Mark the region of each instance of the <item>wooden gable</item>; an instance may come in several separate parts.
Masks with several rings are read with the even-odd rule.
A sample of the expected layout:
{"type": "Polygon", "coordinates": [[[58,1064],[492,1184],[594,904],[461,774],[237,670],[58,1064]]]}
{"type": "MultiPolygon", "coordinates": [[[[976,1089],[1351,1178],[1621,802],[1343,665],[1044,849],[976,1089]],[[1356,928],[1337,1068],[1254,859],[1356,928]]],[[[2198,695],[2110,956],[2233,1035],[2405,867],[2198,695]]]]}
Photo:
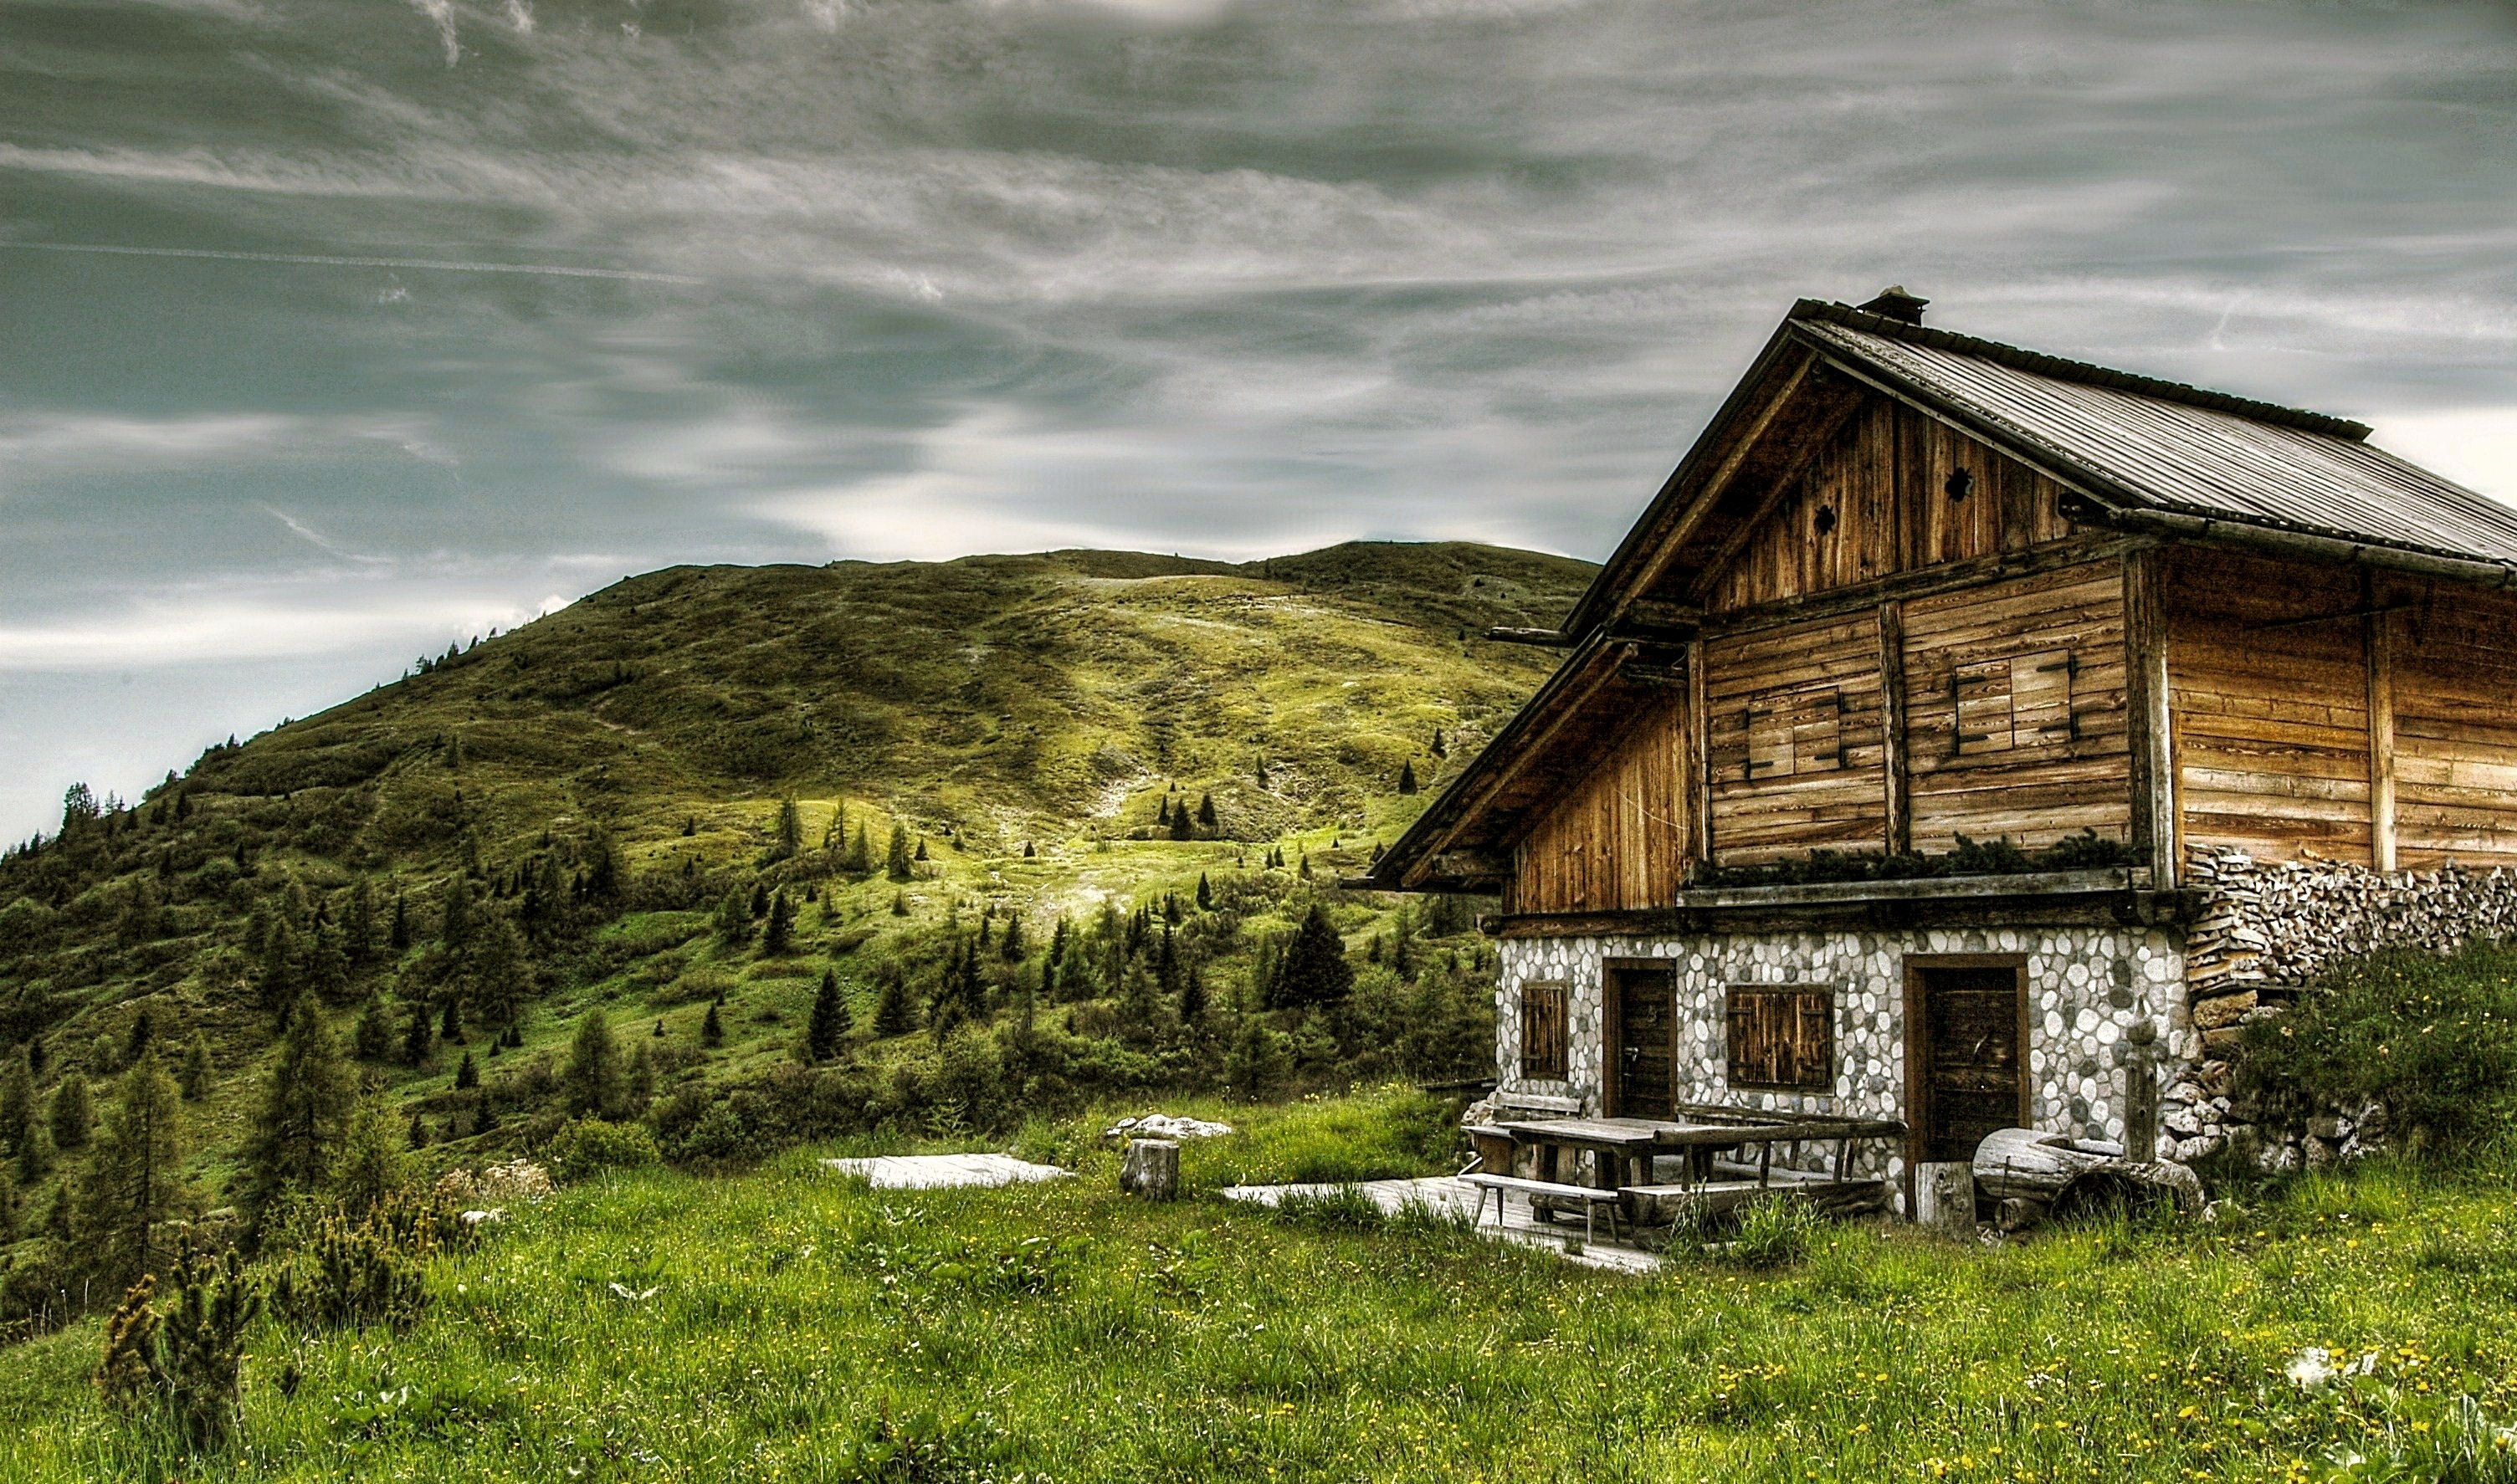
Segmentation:
{"type": "Polygon", "coordinates": [[[1823,443],[1790,486],[1770,493],[1771,509],[1697,578],[1695,592],[1708,612],[1726,614],[1976,558],[2019,553],[2073,534],[2063,510],[2064,487],[2001,451],[1896,400],[1875,393],[1823,443]]]}

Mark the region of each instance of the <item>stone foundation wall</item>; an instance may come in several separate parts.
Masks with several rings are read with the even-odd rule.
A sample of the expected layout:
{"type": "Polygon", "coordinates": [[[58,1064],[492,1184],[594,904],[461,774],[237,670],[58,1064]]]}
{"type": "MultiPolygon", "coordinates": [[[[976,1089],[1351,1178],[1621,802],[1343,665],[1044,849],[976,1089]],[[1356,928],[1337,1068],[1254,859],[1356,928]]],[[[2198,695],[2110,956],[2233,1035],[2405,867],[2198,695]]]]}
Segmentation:
{"type": "MultiPolygon", "coordinates": [[[[2202,1046],[2185,1011],[2182,952],[2174,934],[2154,928],[2055,927],[1627,937],[1515,938],[1501,943],[1497,1069],[1504,1089],[1580,1098],[1587,1113],[1600,1112],[1603,959],[1667,958],[1675,962],[1680,1035],[1678,1077],[1683,1100],[1730,1102],[1781,1110],[1898,1118],[1904,1115],[1904,966],[1909,954],[2016,954],[2027,958],[2030,1104],[2033,1126],[2076,1137],[2121,1141],[2125,1126],[2125,1065],[2136,1055],[2132,1027],[2147,1021],[2157,1033],[2158,1081],[2181,1081],[2202,1046]],[[1834,989],[1837,1083],[1828,1093],[1732,1092],[1727,1085],[1726,989],[1732,984],[1804,984],[1834,989]],[[1569,989],[1569,1077],[1560,1082],[1519,1078],[1519,987],[1530,981],[1563,981],[1569,989]]],[[[1872,1174],[1901,1177],[1902,1158],[1889,1157],[1872,1174]]]]}
{"type": "Polygon", "coordinates": [[[2161,1128],[2176,1137],[2173,1157],[2189,1161],[2214,1154],[2233,1141],[2250,1149],[2268,1169],[2319,1164],[2353,1153],[2365,1131],[2346,1116],[2320,1118],[2301,1129],[2272,1130],[2256,1127],[2249,1109],[2234,1098],[2234,1058],[2246,1023],[2282,1011],[2299,988],[2339,960],[2405,947],[2449,953],[2475,937],[2517,937],[2517,873],[2503,869],[2380,872],[2367,867],[2313,857],[2281,863],[2198,847],[2188,853],[2185,883],[2207,894],[2204,911],[2187,933],[2187,993],[2202,1052],[2191,1076],[2165,1088],[2161,1128]]]}

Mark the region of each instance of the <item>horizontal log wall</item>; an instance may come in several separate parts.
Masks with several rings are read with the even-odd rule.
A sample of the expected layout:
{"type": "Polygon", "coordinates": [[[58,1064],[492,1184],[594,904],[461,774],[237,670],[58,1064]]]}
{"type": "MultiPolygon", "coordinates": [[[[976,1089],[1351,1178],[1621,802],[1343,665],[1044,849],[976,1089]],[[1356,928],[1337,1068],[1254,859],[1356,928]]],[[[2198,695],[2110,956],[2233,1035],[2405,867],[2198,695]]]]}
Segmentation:
{"type": "Polygon", "coordinates": [[[2307,850],[2328,859],[2370,864],[2371,844],[2368,688],[2360,578],[2351,572],[2187,547],[2171,552],[2166,580],[2170,700],[2183,843],[2282,860],[2307,850]]]}
{"type": "Polygon", "coordinates": [[[2108,838],[2124,839],[2130,812],[2121,565],[2107,560],[1910,601],[1902,606],[1907,767],[1912,847],[1927,852],[1948,850],[1960,833],[1979,839],[2009,837],[2030,848],[2089,828],[2108,838]]]}
{"type": "Polygon", "coordinates": [[[2061,487],[1985,445],[1903,404],[1878,396],[1842,427],[1706,592],[1708,609],[1724,613],[1810,595],[1933,566],[2001,553],[2015,553],[2071,533],[2060,511],[2061,487]],[[1965,493],[1952,498],[1948,480],[1963,470],[1965,493]]]}
{"type": "Polygon", "coordinates": [[[1686,845],[1684,778],[1685,693],[1676,688],[1630,719],[1622,732],[1611,736],[1597,764],[1547,806],[1514,849],[1514,871],[1508,909],[1515,913],[1643,909],[1670,903],[1683,882],[1686,845]]]}
{"type": "Polygon", "coordinates": [[[1710,638],[1703,643],[1707,785],[1714,856],[1721,865],[1758,864],[1818,848],[1878,850],[1885,839],[1887,793],[1882,768],[1883,703],[1876,612],[1864,612],[1710,638]]]}

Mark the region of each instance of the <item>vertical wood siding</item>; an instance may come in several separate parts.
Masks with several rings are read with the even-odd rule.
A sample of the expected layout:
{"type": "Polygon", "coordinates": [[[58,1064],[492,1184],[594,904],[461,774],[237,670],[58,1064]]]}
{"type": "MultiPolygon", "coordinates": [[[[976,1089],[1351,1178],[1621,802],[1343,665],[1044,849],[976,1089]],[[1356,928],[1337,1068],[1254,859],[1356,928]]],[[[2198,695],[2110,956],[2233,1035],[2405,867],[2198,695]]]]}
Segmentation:
{"type": "Polygon", "coordinates": [[[2370,859],[2368,699],[2359,576],[2352,571],[2182,548],[2171,553],[2166,587],[2169,684],[2183,842],[2239,849],[2271,859],[2293,858],[2302,847],[2336,860],[2367,864],[2370,859]]]}
{"type": "Polygon", "coordinates": [[[2122,840],[2130,820],[2121,565],[2112,559],[1908,601],[1902,607],[1908,785],[1913,849],[1929,852],[1949,850],[1960,833],[1979,839],[2008,837],[2031,848],[2085,829],[2122,840]]]}
{"type": "Polygon", "coordinates": [[[1707,607],[1721,613],[1818,593],[1927,567],[2031,547],[2071,533],[2058,507],[2062,487],[1976,440],[1887,398],[1878,398],[1849,420],[1706,590],[1707,607]],[[1963,499],[1949,497],[1947,481],[1962,470],[1972,483],[1963,499]]]}
{"type": "Polygon", "coordinates": [[[1685,691],[1673,689],[1616,732],[1595,765],[1549,803],[1516,846],[1510,911],[1532,912],[1631,910],[1669,904],[1684,881],[1687,838],[1683,759],[1686,747],[1685,691]]]}

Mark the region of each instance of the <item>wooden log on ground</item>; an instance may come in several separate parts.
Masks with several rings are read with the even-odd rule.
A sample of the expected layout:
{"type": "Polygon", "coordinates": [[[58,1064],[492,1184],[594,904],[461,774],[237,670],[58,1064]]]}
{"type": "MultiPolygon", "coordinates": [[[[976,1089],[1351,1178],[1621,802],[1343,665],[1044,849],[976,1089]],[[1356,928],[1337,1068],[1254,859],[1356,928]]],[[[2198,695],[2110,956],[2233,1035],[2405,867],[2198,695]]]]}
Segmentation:
{"type": "Polygon", "coordinates": [[[1179,1194],[1179,1145],[1175,1140],[1140,1139],[1130,1144],[1123,1160],[1120,1181],[1122,1191],[1149,1201],[1172,1201],[1179,1194]]]}
{"type": "Polygon", "coordinates": [[[2187,1217],[2199,1216],[2208,1203],[2198,1178],[2189,1167],[2169,1162],[2141,1161],[2077,1149],[2059,1137],[2022,1128],[2006,1128],[1987,1135],[1978,1148],[1974,1168],[1976,1182],[1997,1203],[2024,1202],[2023,1210],[2042,1208],[2058,1220],[2092,1215],[2113,1208],[2138,1210],[2165,1208],[2187,1217]]]}

